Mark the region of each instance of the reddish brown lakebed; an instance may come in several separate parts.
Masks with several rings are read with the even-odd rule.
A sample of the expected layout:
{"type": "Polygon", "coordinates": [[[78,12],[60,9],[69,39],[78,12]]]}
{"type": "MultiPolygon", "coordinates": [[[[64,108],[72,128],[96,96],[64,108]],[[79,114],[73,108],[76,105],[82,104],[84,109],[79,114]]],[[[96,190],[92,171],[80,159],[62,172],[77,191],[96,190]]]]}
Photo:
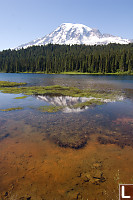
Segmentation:
{"type": "MultiPolygon", "coordinates": [[[[21,106],[25,109],[6,112],[0,112],[0,199],[19,200],[72,200],[76,199],[93,200],[117,200],[119,196],[119,183],[133,183],[133,123],[133,101],[132,84],[133,79],[131,78],[121,86],[123,82],[123,78],[117,82],[117,78],[109,83],[105,80],[106,83],[100,82],[100,78],[91,80],[86,76],[53,76],[53,79],[46,76],[45,78],[41,75],[37,75],[40,83],[45,85],[49,79],[49,84],[62,84],[84,87],[90,86],[108,89],[110,87],[123,90],[125,98],[122,102],[115,102],[88,108],[88,109],[80,111],[72,110],[66,113],[61,111],[54,113],[43,113],[36,109],[37,106],[47,105],[48,102],[40,100],[33,96],[30,96],[24,99],[15,99],[13,98],[20,95],[0,94],[1,109],[18,106],[21,106]]],[[[35,75],[16,75],[16,83],[18,78],[22,82],[27,82],[27,80],[23,81],[28,76],[31,81],[32,86],[35,75]]],[[[8,75],[10,81],[12,81],[10,75],[8,75]]],[[[5,74],[4,81],[7,78],[5,74]]]]}

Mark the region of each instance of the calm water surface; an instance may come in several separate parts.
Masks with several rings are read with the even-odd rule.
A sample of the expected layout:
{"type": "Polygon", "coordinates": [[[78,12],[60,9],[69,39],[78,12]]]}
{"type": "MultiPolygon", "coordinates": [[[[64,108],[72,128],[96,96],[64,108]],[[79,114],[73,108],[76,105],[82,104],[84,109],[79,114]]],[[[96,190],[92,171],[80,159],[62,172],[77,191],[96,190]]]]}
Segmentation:
{"type": "Polygon", "coordinates": [[[57,98],[48,97],[40,98],[36,96],[29,96],[24,99],[13,99],[24,95],[8,94],[0,93],[0,109],[22,106],[25,109],[7,112],[0,111],[0,191],[1,199],[46,199],[50,200],[59,199],[91,199],[118,199],[118,187],[119,183],[133,183],[133,130],[133,76],[118,76],[62,75],[26,74],[10,74],[0,73],[0,81],[5,81],[26,82],[28,86],[37,85],[42,85],[44,86],[51,85],[74,86],[80,88],[94,88],[100,90],[119,90],[123,97],[123,101],[114,102],[110,102],[100,106],[91,107],[84,109],[68,109],[54,113],[43,113],[38,110],[38,106],[51,105],[72,105],[75,101],[80,102],[85,99],[78,99],[57,97],[57,98]]]}

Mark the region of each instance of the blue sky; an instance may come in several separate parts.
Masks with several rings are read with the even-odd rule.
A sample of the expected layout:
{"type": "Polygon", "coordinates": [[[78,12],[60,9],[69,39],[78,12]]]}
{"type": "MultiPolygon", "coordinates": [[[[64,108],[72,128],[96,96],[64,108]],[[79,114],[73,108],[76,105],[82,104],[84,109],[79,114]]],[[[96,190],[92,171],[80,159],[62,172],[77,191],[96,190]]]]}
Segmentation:
{"type": "Polygon", "coordinates": [[[64,0],[4,0],[0,0],[0,50],[6,49],[13,48],[37,38],[42,37],[51,32],[61,24],[65,22],[80,23],[88,26],[92,28],[97,28],[103,33],[109,33],[113,35],[120,36],[124,38],[133,39],[133,0],[64,0]]]}

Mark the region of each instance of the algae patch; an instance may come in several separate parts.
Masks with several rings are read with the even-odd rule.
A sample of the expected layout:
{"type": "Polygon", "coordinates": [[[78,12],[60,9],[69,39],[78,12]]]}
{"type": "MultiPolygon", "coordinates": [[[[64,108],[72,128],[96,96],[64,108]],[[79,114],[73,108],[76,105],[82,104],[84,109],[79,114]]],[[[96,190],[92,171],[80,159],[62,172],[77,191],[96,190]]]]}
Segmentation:
{"type": "MultiPolygon", "coordinates": [[[[32,95],[37,96],[41,95],[47,97],[45,96],[54,97],[65,97],[80,98],[78,97],[84,98],[82,97],[89,98],[84,102],[75,102],[71,107],[70,105],[68,106],[67,107],[71,109],[80,109],[80,110],[89,106],[100,105],[101,105],[104,103],[110,102],[123,100],[123,97],[122,97],[120,92],[119,91],[109,90],[99,90],[101,91],[94,89],[81,89],[74,87],[67,87],[58,85],[48,86],[37,86],[23,87],[23,86],[25,83],[5,82],[2,81],[1,84],[0,90],[4,93],[17,94],[32,95]],[[15,87],[17,86],[21,86],[22,87],[15,87]]],[[[39,107],[38,110],[42,111],[43,112],[57,112],[64,109],[67,106],[63,106],[63,102],[62,105],[55,105],[39,107]]],[[[24,96],[20,97],[16,97],[15,99],[23,99],[27,97],[28,96],[24,96]]]]}
{"type": "Polygon", "coordinates": [[[5,87],[1,88],[1,91],[4,93],[22,94],[29,95],[39,95],[56,96],[63,96],[80,97],[88,97],[100,98],[104,100],[106,99],[117,100],[117,95],[118,97],[119,93],[118,91],[100,91],[89,89],[84,89],[82,90],[75,87],[67,87],[56,85],[52,85],[54,86],[40,86],[22,87],[14,87],[8,88],[10,87],[5,87]]]}
{"type": "Polygon", "coordinates": [[[64,108],[60,106],[56,106],[50,105],[48,106],[40,106],[38,109],[39,111],[44,112],[52,113],[57,112],[63,109],[64,108]]]}
{"type": "Polygon", "coordinates": [[[8,112],[9,111],[22,110],[24,108],[20,107],[15,107],[13,108],[1,109],[0,110],[1,111],[8,112]]]}
{"type": "Polygon", "coordinates": [[[0,81],[0,87],[9,87],[22,86],[27,84],[25,83],[19,82],[21,83],[14,82],[4,81],[0,81]]]}
{"type": "Polygon", "coordinates": [[[3,93],[9,93],[20,94],[22,93],[26,95],[42,95],[59,96],[74,96],[79,94],[79,96],[81,92],[82,91],[77,88],[73,87],[63,87],[58,85],[53,85],[55,86],[39,86],[23,87],[18,87],[20,88],[16,87],[10,88],[6,87],[1,89],[3,93]]]}
{"type": "Polygon", "coordinates": [[[29,96],[24,96],[20,97],[16,97],[13,99],[24,99],[28,97],[29,96]]]}
{"type": "Polygon", "coordinates": [[[88,106],[97,105],[102,105],[103,103],[101,100],[97,99],[91,99],[91,100],[84,102],[78,103],[74,105],[73,104],[73,108],[76,108],[74,109],[78,108],[83,109],[88,106]]]}

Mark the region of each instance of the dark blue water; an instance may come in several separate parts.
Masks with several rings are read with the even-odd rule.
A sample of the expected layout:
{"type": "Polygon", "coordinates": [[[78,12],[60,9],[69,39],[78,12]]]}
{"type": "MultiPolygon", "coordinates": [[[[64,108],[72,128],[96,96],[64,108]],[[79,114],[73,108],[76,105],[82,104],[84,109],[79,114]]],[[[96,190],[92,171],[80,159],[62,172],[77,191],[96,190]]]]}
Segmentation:
{"type": "Polygon", "coordinates": [[[45,74],[34,74],[12,73],[0,73],[0,80],[3,81],[25,82],[29,85],[53,85],[57,83],[70,85],[71,83],[73,84],[77,84],[78,87],[78,84],[84,85],[91,84],[109,84],[117,86],[115,87],[125,88],[129,88],[133,89],[133,76],[125,75],[102,75],[63,75],[59,74],[55,75],[45,74]]]}

